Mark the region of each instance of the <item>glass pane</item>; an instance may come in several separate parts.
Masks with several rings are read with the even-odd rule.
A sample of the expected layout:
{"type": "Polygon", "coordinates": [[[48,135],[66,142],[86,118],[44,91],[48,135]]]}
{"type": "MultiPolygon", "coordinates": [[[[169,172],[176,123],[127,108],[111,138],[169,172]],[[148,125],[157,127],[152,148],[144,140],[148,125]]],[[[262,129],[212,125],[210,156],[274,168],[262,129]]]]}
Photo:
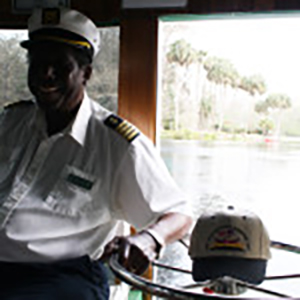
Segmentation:
{"type": "MultiPolygon", "coordinates": [[[[90,97],[97,101],[106,108],[117,113],[118,93],[119,50],[119,27],[99,28],[101,35],[101,50],[94,63],[93,75],[88,84],[87,90],[90,97]]],[[[27,72],[26,51],[18,45],[20,41],[27,39],[27,30],[0,30],[0,70],[1,74],[0,79],[1,94],[0,101],[1,106],[6,103],[17,101],[21,99],[28,99],[32,97],[27,87],[27,72]]]]}
{"type": "Polygon", "coordinates": [[[107,28],[100,28],[101,36],[101,50],[94,63],[94,67],[93,74],[92,78],[88,84],[87,90],[90,97],[97,101],[106,108],[112,111],[117,112],[118,105],[118,85],[119,63],[119,27],[111,27],[107,28]]]}
{"type": "MultiPolygon", "coordinates": [[[[298,207],[299,181],[300,175],[300,94],[298,73],[300,68],[300,45],[295,40],[296,31],[300,26],[300,19],[295,15],[236,16],[207,16],[192,20],[164,21],[160,22],[160,83],[159,98],[160,108],[159,145],[162,156],[175,180],[192,200],[195,221],[205,207],[217,208],[223,204],[232,204],[252,210],[261,217],[269,232],[272,240],[293,244],[300,245],[298,207]]],[[[292,273],[300,273],[300,255],[279,255],[274,249],[273,257],[270,261],[267,275],[274,275],[292,273]]],[[[182,246],[173,244],[163,261],[189,270],[191,264],[186,250],[182,246]]],[[[159,271],[158,280],[172,284],[184,284],[184,276],[179,275],[178,280],[171,274],[159,271]]],[[[280,292],[300,296],[299,284],[295,280],[280,292]]],[[[277,280],[263,284],[276,290],[277,280]]]]}

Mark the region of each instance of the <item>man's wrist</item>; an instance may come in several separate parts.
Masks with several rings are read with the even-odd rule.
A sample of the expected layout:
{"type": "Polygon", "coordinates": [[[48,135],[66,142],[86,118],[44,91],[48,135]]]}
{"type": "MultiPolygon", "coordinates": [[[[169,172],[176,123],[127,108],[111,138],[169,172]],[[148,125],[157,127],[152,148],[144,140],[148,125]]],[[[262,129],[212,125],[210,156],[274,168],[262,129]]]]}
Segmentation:
{"type": "Polygon", "coordinates": [[[157,259],[161,258],[164,252],[165,244],[165,242],[163,238],[154,230],[150,228],[142,231],[148,234],[152,237],[156,244],[155,253],[156,251],[156,259],[157,259]]]}

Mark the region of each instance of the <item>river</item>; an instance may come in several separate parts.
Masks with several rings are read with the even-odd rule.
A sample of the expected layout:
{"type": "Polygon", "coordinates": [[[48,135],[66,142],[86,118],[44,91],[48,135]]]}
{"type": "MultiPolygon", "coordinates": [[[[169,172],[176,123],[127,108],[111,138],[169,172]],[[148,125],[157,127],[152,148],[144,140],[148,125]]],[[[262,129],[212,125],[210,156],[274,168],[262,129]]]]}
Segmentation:
{"type": "MultiPolygon", "coordinates": [[[[217,207],[224,204],[231,204],[251,210],[260,216],[266,226],[272,240],[293,244],[300,245],[300,219],[299,215],[300,199],[300,142],[283,143],[268,141],[263,141],[256,143],[218,142],[183,141],[177,140],[162,140],[160,145],[161,155],[175,180],[191,200],[195,221],[205,207],[219,208],[217,207]]],[[[300,255],[272,249],[272,257],[268,264],[267,275],[291,274],[300,273],[300,255]]],[[[192,266],[186,250],[181,244],[177,243],[168,247],[162,262],[186,269],[192,266]]],[[[262,286],[293,296],[300,296],[300,279],[290,279],[282,281],[264,281],[262,286]]],[[[192,283],[189,275],[179,275],[173,272],[158,270],[158,281],[173,285],[175,284],[192,283]]]]}

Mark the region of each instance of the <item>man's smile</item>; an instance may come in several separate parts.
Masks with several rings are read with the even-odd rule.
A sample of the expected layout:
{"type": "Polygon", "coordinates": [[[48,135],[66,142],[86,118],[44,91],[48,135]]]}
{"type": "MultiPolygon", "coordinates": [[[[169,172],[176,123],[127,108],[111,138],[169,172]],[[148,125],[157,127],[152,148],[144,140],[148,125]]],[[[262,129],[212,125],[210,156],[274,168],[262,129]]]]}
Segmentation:
{"type": "Polygon", "coordinates": [[[40,88],[39,86],[39,91],[45,94],[53,93],[59,91],[59,87],[55,86],[50,87],[48,86],[41,86],[40,88]]]}

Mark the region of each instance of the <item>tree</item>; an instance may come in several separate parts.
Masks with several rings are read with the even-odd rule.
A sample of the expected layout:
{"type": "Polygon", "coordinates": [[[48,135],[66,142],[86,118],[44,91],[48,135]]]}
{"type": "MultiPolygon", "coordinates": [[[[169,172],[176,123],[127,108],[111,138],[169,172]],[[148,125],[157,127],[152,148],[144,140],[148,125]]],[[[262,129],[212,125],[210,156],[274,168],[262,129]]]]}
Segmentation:
{"type": "Polygon", "coordinates": [[[200,50],[195,52],[195,62],[197,65],[196,84],[196,99],[198,103],[199,99],[201,101],[202,96],[204,91],[203,92],[203,87],[205,83],[205,79],[203,77],[202,79],[203,68],[206,55],[207,57],[207,52],[202,50],[200,50]]]}
{"type": "Polygon", "coordinates": [[[288,95],[281,93],[274,93],[269,95],[265,101],[267,108],[272,111],[276,114],[276,120],[277,118],[276,124],[276,128],[275,133],[278,137],[279,136],[281,131],[281,126],[282,112],[287,109],[291,107],[291,99],[288,95]]]}
{"type": "MultiPolygon", "coordinates": [[[[254,103],[257,101],[259,96],[264,94],[267,90],[267,86],[264,77],[259,74],[255,74],[250,76],[245,76],[241,78],[239,85],[240,88],[248,93],[252,98],[254,103]]],[[[251,111],[252,111],[251,107],[252,107],[250,102],[249,100],[247,112],[247,117],[245,118],[246,122],[245,126],[246,128],[246,132],[248,132],[250,124],[249,125],[250,121],[249,122],[251,111]]]]}
{"type": "Polygon", "coordinates": [[[258,114],[267,115],[269,114],[268,107],[267,103],[264,101],[260,101],[258,102],[257,102],[254,109],[258,114]]]}
{"type": "Polygon", "coordinates": [[[266,83],[264,78],[260,74],[256,74],[248,77],[246,76],[241,78],[240,84],[239,87],[247,92],[252,96],[261,95],[265,93],[267,89],[266,83]]]}
{"type": "Polygon", "coordinates": [[[115,112],[117,111],[118,93],[118,85],[119,63],[119,29],[116,27],[112,27],[108,28],[100,28],[101,40],[101,49],[93,64],[93,75],[91,79],[88,83],[87,90],[90,96],[106,108],[115,112]]]}
{"type": "Polygon", "coordinates": [[[218,116],[217,127],[219,131],[222,129],[224,120],[224,112],[227,99],[227,89],[229,86],[235,89],[238,85],[239,79],[239,74],[232,62],[226,59],[216,57],[212,57],[205,60],[204,67],[207,71],[207,79],[215,84],[217,97],[216,98],[216,104],[218,108],[217,114],[218,116]]]}
{"type": "Polygon", "coordinates": [[[203,96],[202,96],[200,104],[199,117],[199,122],[200,128],[204,129],[208,129],[209,125],[210,125],[210,121],[213,111],[213,106],[214,100],[212,95],[205,95],[203,96]]]}
{"type": "Polygon", "coordinates": [[[274,128],[274,123],[271,119],[267,117],[263,117],[259,122],[259,127],[261,131],[264,136],[268,135],[274,128]]]}
{"type": "MultiPolygon", "coordinates": [[[[271,93],[264,101],[260,101],[256,103],[255,107],[255,111],[260,114],[263,115],[263,121],[268,116],[273,115],[274,118],[275,116],[276,122],[275,131],[275,135],[279,136],[280,134],[281,128],[281,124],[282,112],[287,109],[291,107],[291,99],[288,95],[281,93],[271,93]]],[[[269,118],[268,121],[269,123],[269,118]]]]}
{"type": "Polygon", "coordinates": [[[176,41],[170,45],[169,50],[166,55],[167,60],[170,64],[178,67],[176,73],[177,75],[175,80],[176,82],[176,88],[177,92],[174,95],[174,130],[178,130],[180,125],[179,122],[179,115],[180,99],[183,93],[187,91],[187,80],[186,82],[188,68],[191,64],[195,62],[199,57],[196,52],[189,43],[188,43],[183,39],[176,41]]]}

